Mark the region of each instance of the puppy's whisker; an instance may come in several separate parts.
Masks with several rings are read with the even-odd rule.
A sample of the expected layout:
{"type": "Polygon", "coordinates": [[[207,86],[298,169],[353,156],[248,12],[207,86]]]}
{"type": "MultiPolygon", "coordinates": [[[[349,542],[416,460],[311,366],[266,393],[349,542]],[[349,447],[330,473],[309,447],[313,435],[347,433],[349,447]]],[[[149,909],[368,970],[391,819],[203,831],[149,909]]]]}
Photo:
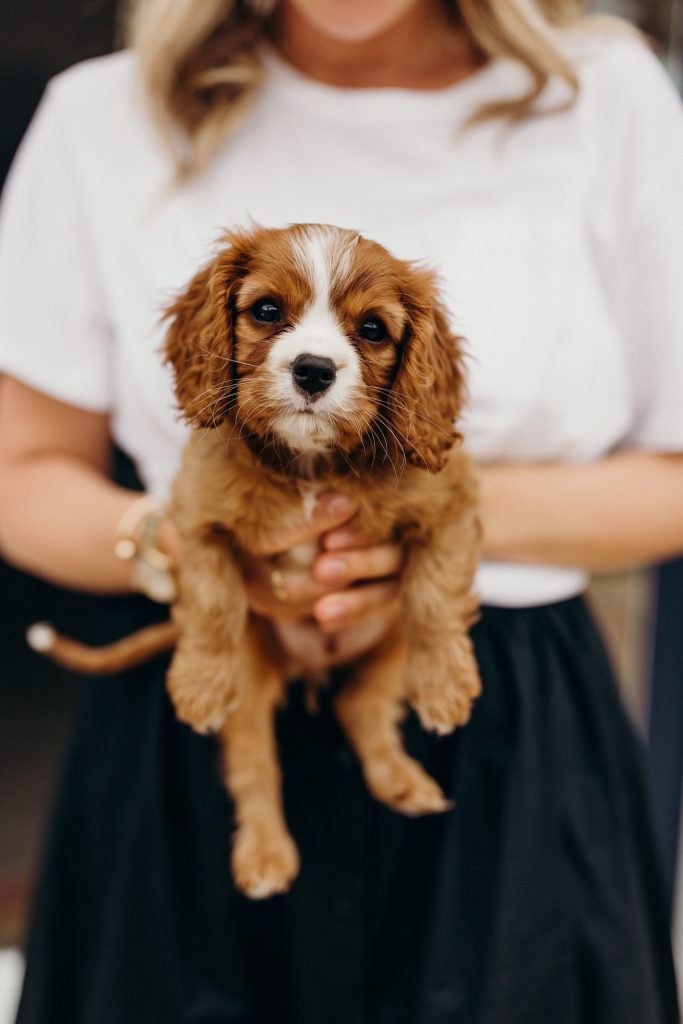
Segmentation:
{"type": "Polygon", "coordinates": [[[339,452],[343,460],[350,470],[357,478],[357,479],[361,479],[360,475],[358,471],[354,466],[342,448],[339,448],[339,452]]]}
{"type": "MultiPolygon", "coordinates": [[[[212,408],[216,408],[225,397],[225,392],[220,392],[212,396],[211,399],[198,409],[194,411],[193,419],[196,421],[208,410],[212,408]]],[[[206,392],[202,394],[202,398],[207,397],[208,393],[206,392]]]]}
{"type": "MultiPolygon", "coordinates": [[[[382,434],[378,432],[377,436],[384,449],[385,455],[394,472],[398,484],[399,481],[399,473],[398,468],[391,455],[386,437],[382,436],[382,434]]],[[[373,422],[372,429],[374,433],[376,426],[373,422]]],[[[403,446],[399,446],[400,449],[403,446]]]]}
{"type": "MultiPolygon", "coordinates": [[[[394,423],[378,409],[375,416],[385,429],[389,431],[394,438],[403,454],[402,470],[407,463],[406,449],[413,450],[424,463],[426,468],[430,467],[424,456],[395,423],[394,423]]],[[[432,426],[440,430],[445,436],[449,436],[448,432],[429,418],[408,410],[409,414],[425,420],[432,426]]],[[[377,387],[372,385],[365,385],[367,390],[379,392],[387,398],[391,393],[390,389],[377,387]]],[[[386,456],[391,461],[384,438],[386,456]]],[[[405,404],[401,403],[406,409],[405,404]]]]}
{"type": "Polygon", "coordinates": [[[196,341],[194,343],[196,349],[213,359],[217,359],[218,361],[236,365],[248,366],[249,368],[259,369],[259,364],[254,363],[244,360],[238,359],[234,357],[228,357],[224,356],[205,348],[196,341]]]}
{"type": "Polygon", "coordinates": [[[234,421],[239,428],[239,436],[240,440],[244,436],[243,431],[249,428],[248,419],[257,417],[266,410],[271,404],[272,399],[264,386],[259,389],[254,389],[255,393],[253,396],[254,402],[248,408],[244,410],[242,417],[237,416],[234,421]]]}
{"type": "MultiPolygon", "coordinates": [[[[356,431],[365,456],[367,457],[367,451],[365,445],[365,437],[367,437],[372,446],[372,460],[370,465],[374,466],[377,459],[377,447],[376,442],[377,438],[371,424],[369,429],[362,426],[359,416],[348,416],[356,431]]],[[[357,385],[353,389],[350,397],[352,401],[358,400],[363,398],[363,389],[357,385]]]]}
{"type": "Polygon", "coordinates": [[[194,399],[195,402],[200,401],[205,396],[218,392],[222,390],[229,389],[235,387],[234,382],[227,380],[214,383],[197,394],[194,399]]]}
{"type": "MultiPolygon", "coordinates": [[[[450,436],[448,431],[430,417],[428,415],[422,414],[409,407],[393,393],[390,388],[384,388],[371,385],[364,385],[368,391],[375,391],[381,393],[383,397],[390,398],[396,408],[405,413],[407,417],[413,416],[424,421],[436,430],[442,433],[446,436],[450,436]]],[[[420,407],[425,408],[424,404],[420,402],[420,407]]]]}
{"type": "Polygon", "coordinates": [[[378,411],[376,415],[376,419],[381,424],[383,428],[387,429],[405,455],[405,447],[413,448],[412,442],[410,442],[407,436],[401,432],[399,428],[388,418],[378,411]]]}
{"type": "MultiPolygon", "coordinates": [[[[439,424],[426,414],[420,413],[413,408],[409,407],[403,400],[398,398],[391,388],[369,385],[365,385],[366,389],[370,391],[376,391],[386,398],[391,398],[393,405],[406,412],[408,415],[423,419],[435,428],[447,433],[439,424]]],[[[424,409],[424,403],[418,402],[419,406],[424,409]]]]}
{"type": "Polygon", "coordinates": [[[196,402],[200,401],[203,397],[219,392],[236,388],[236,382],[229,380],[222,380],[211,385],[200,392],[195,396],[194,401],[196,402]]]}
{"type": "Polygon", "coordinates": [[[245,366],[255,369],[260,369],[260,364],[254,363],[244,360],[237,359],[232,357],[226,359],[226,361],[234,365],[245,366]]]}
{"type": "Polygon", "coordinates": [[[421,459],[424,464],[426,469],[429,470],[429,464],[427,460],[414,443],[407,438],[401,431],[384,416],[380,413],[377,413],[377,418],[382,424],[394,437],[404,453],[404,465],[407,461],[406,454],[406,449],[413,451],[421,459]]]}
{"type": "MultiPolygon", "coordinates": [[[[367,459],[367,451],[365,445],[364,436],[365,432],[362,427],[360,419],[358,415],[348,414],[351,424],[355,429],[357,434],[365,456],[367,459]]],[[[356,397],[355,393],[352,397],[356,397]]]]}
{"type": "MultiPolygon", "coordinates": [[[[219,393],[218,395],[208,402],[202,407],[194,412],[193,419],[195,425],[198,424],[203,414],[209,410],[213,410],[211,416],[213,426],[215,426],[215,419],[218,409],[223,398],[224,394],[219,393]]],[[[205,397],[208,393],[208,391],[204,391],[200,397],[205,397]]]]}

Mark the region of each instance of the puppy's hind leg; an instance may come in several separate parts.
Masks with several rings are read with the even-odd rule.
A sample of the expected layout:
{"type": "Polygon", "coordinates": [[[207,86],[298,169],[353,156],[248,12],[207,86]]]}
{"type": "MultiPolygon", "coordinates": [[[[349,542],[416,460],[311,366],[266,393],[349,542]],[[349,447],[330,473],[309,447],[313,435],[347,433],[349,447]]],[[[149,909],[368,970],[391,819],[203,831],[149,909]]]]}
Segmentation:
{"type": "Polygon", "coordinates": [[[395,810],[411,816],[442,812],[452,807],[437,783],[429,776],[422,766],[405,752],[399,727],[405,713],[404,669],[405,661],[404,641],[397,631],[366,656],[336,699],[335,706],[337,716],[359,758],[369,790],[375,797],[395,810]]]}
{"type": "Polygon", "coordinates": [[[281,776],[275,738],[274,717],[277,706],[281,703],[285,685],[281,669],[273,655],[273,639],[262,624],[252,623],[246,641],[248,662],[244,689],[238,706],[228,714],[219,734],[223,749],[226,787],[234,800],[236,829],[233,839],[232,870],[237,887],[252,899],[262,899],[288,890],[299,869],[298,852],[285,824],[281,791],[281,776]]]}

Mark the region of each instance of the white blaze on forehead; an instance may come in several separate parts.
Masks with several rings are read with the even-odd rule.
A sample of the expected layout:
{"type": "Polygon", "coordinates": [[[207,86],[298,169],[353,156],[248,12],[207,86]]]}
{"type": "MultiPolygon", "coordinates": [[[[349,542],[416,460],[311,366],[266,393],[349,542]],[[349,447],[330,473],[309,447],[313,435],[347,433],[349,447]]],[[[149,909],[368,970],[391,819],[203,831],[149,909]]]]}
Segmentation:
{"type": "Polygon", "coordinates": [[[360,237],[354,233],[322,225],[307,228],[303,237],[292,241],[292,252],[299,269],[312,286],[314,298],[312,308],[322,304],[329,312],[331,290],[335,283],[349,274],[353,254],[360,237]]]}
{"type": "Polygon", "coordinates": [[[297,239],[292,246],[293,255],[298,268],[311,285],[313,292],[313,301],[308,313],[316,312],[329,312],[332,275],[332,269],[329,263],[329,248],[328,237],[321,231],[308,231],[303,239],[297,239]]]}
{"type": "Polygon", "coordinates": [[[336,414],[343,414],[362,379],[359,355],[346,334],[331,305],[331,293],[335,283],[349,273],[358,235],[325,226],[307,228],[304,235],[292,240],[292,253],[297,267],[311,285],[312,299],[299,320],[293,327],[274,342],[267,358],[267,365],[274,375],[276,395],[289,407],[280,422],[280,432],[294,447],[313,450],[317,444],[330,442],[333,432],[330,421],[336,414]],[[313,407],[314,413],[302,416],[304,408],[310,405],[306,396],[302,395],[292,378],[291,368],[296,358],[304,353],[330,358],[336,367],[336,380],[324,393],[318,396],[313,407]]]}

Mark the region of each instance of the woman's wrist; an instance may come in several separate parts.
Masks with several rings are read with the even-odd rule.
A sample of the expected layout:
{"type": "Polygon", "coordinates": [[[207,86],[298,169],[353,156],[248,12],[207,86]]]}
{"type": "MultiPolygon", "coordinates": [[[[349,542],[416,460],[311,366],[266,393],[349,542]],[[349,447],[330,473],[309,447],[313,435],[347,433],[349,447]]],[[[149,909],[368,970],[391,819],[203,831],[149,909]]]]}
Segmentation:
{"type": "Polygon", "coordinates": [[[477,470],[479,493],[479,505],[482,530],[482,557],[495,561],[509,558],[511,543],[508,529],[510,520],[505,511],[510,508],[511,500],[510,495],[506,493],[508,486],[508,467],[501,465],[479,466],[477,470]]]}
{"type": "Polygon", "coordinates": [[[175,552],[169,550],[173,543],[172,526],[166,518],[166,509],[164,503],[154,495],[147,494],[137,498],[124,509],[117,526],[114,553],[118,559],[128,564],[131,588],[160,603],[169,603],[174,600],[177,592],[174,572],[175,552]]]}

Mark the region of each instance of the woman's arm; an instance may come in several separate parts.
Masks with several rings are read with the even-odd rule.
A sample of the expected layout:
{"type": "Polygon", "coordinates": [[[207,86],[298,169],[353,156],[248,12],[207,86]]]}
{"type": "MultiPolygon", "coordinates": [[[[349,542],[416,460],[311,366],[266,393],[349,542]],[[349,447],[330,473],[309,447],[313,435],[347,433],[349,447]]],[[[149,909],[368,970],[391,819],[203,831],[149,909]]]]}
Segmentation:
{"type": "Polygon", "coordinates": [[[594,571],[605,571],[656,562],[683,553],[683,455],[654,454],[634,450],[618,453],[589,464],[514,464],[480,467],[484,555],[487,559],[578,566],[594,571]]]}
{"type": "Polygon", "coordinates": [[[81,410],[44,395],[10,377],[4,377],[0,389],[0,550],[9,561],[46,579],[69,587],[100,592],[124,592],[130,590],[129,567],[114,556],[116,529],[122,514],[140,495],[116,486],[107,477],[111,447],[107,416],[81,410]]]}

